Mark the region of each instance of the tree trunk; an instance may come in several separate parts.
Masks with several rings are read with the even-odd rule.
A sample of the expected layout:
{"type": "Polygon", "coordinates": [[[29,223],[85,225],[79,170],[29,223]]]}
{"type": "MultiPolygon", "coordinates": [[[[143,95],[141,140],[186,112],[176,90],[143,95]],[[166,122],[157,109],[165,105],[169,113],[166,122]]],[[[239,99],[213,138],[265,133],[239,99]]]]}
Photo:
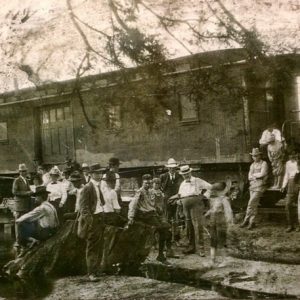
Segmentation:
{"type": "MultiPolygon", "coordinates": [[[[59,277],[84,274],[86,273],[85,251],[85,241],[78,238],[74,229],[74,221],[67,221],[55,235],[48,240],[42,243],[28,252],[23,256],[7,263],[4,269],[9,278],[17,282],[21,283],[22,289],[34,294],[44,284],[46,279],[50,277],[59,277]]],[[[133,274],[137,274],[140,265],[146,258],[150,251],[153,241],[154,228],[140,223],[132,226],[126,230],[122,228],[107,225],[104,229],[104,248],[101,261],[99,265],[104,266],[106,273],[112,274],[120,273],[133,274]]]]}

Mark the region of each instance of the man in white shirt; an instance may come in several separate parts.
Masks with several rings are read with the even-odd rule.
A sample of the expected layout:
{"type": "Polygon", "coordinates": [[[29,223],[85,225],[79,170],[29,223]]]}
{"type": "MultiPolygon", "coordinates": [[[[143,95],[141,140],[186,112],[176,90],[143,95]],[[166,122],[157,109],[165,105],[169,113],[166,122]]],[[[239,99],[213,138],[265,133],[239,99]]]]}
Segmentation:
{"type": "MultiPolygon", "coordinates": [[[[116,191],[118,198],[119,205],[122,206],[121,192],[121,188],[120,177],[118,173],[119,172],[120,160],[117,158],[113,157],[109,159],[109,171],[114,173],[116,178],[115,183],[114,190],[116,191]]],[[[105,178],[106,176],[106,174],[104,174],[101,183],[101,189],[105,188],[106,184],[105,178]]]]}
{"type": "Polygon", "coordinates": [[[79,235],[86,239],[87,244],[86,249],[86,258],[88,275],[90,281],[97,281],[99,273],[103,273],[105,269],[105,252],[103,252],[105,245],[103,245],[103,232],[106,224],[114,225],[115,219],[114,212],[119,210],[120,207],[111,198],[106,204],[104,196],[100,189],[100,182],[104,169],[98,164],[92,164],[90,168],[91,179],[89,183],[84,186],[80,195],[79,210],[81,215],[79,219],[79,235]]]}
{"type": "Polygon", "coordinates": [[[178,196],[179,196],[178,204],[182,204],[186,222],[187,226],[189,230],[189,247],[183,252],[186,254],[190,254],[198,252],[199,256],[205,256],[204,251],[203,224],[204,202],[203,203],[204,196],[202,195],[205,190],[209,190],[211,188],[211,184],[199,178],[191,176],[192,169],[187,165],[180,167],[180,173],[184,179],[179,188],[178,196]]]}
{"type": "Polygon", "coordinates": [[[59,181],[60,176],[60,172],[58,168],[53,167],[50,172],[51,180],[51,181],[47,186],[46,188],[49,193],[49,201],[56,209],[59,215],[60,215],[60,208],[62,208],[66,202],[67,198],[67,192],[63,183],[59,181]]]}
{"type": "Polygon", "coordinates": [[[259,141],[259,144],[262,146],[266,147],[268,144],[270,140],[272,135],[274,135],[276,141],[281,142],[283,141],[283,138],[281,134],[280,130],[279,130],[275,128],[276,124],[270,124],[267,129],[263,131],[262,135],[259,141]]]}
{"type": "Polygon", "coordinates": [[[23,246],[26,246],[28,242],[31,242],[31,246],[38,241],[46,240],[54,234],[59,226],[59,222],[56,210],[52,204],[47,201],[48,193],[45,186],[37,186],[34,195],[36,197],[36,201],[39,205],[33,210],[19,217],[16,221],[19,225],[20,231],[20,239],[23,246]]]}
{"type": "Polygon", "coordinates": [[[290,232],[294,230],[293,209],[293,203],[297,203],[298,191],[298,187],[294,184],[294,180],[295,176],[298,172],[297,161],[297,154],[294,150],[289,156],[289,160],[286,162],[284,179],[283,180],[281,191],[283,192],[287,191],[287,193],[285,199],[286,202],[285,205],[286,214],[288,226],[286,230],[286,232],[290,232]]]}

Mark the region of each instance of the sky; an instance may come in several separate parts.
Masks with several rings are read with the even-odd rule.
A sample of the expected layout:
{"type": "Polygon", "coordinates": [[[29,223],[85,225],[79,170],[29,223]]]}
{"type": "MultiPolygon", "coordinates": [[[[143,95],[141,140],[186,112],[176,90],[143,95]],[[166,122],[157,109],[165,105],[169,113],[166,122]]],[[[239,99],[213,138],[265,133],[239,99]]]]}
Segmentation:
{"type": "MultiPolygon", "coordinates": [[[[0,70],[0,93],[32,86],[32,82],[28,78],[27,74],[20,70],[20,65],[27,65],[38,74],[38,80],[39,84],[74,78],[77,68],[85,53],[85,45],[80,35],[72,23],[65,0],[1,0],[2,7],[0,11],[0,55],[2,63],[0,70]],[[29,19],[24,23],[24,19],[28,13],[29,19]]],[[[259,33],[261,38],[270,48],[270,53],[300,51],[300,0],[223,0],[224,4],[247,29],[255,28],[259,33]]],[[[131,26],[136,26],[146,33],[156,35],[166,48],[168,58],[173,58],[200,52],[240,46],[233,43],[227,45],[214,41],[198,43],[196,39],[184,24],[171,28],[171,34],[159,27],[158,19],[151,13],[139,5],[137,13],[137,21],[127,23],[131,26]]],[[[213,32],[217,29],[214,18],[207,5],[207,1],[211,2],[212,7],[216,7],[214,0],[143,0],[155,13],[190,20],[194,26],[201,26],[201,30],[213,32]],[[199,23],[199,19],[207,21],[199,23]]],[[[107,0],[70,0],[77,16],[84,22],[108,34],[113,33],[109,22],[113,17],[108,7],[107,0]]],[[[98,51],[104,53],[104,40],[94,31],[81,24],[83,30],[92,46],[98,51]]],[[[88,72],[94,74],[117,69],[101,59],[92,55],[92,69],[88,72]]],[[[130,0],[116,0],[123,4],[131,4],[130,0]]],[[[132,62],[126,60],[128,66],[132,66],[132,62]]]]}

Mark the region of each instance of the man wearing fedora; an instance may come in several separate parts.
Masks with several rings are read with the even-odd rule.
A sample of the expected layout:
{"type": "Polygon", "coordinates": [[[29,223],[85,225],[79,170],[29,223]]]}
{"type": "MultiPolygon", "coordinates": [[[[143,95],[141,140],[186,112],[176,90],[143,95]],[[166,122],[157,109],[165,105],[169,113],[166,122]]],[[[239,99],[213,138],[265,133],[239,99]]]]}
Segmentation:
{"type": "Polygon", "coordinates": [[[92,164],[90,168],[91,179],[89,183],[84,186],[80,194],[79,209],[80,213],[78,231],[79,236],[86,239],[87,244],[86,247],[86,259],[88,275],[90,281],[97,281],[99,273],[103,273],[102,264],[105,265],[102,260],[104,236],[103,236],[105,224],[113,224],[115,220],[113,213],[120,208],[114,203],[116,202],[106,203],[100,188],[100,182],[104,169],[98,164],[92,164]]]}
{"type": "Polygon", "coordinates": [[[36,203],[39,204],[36,208],[18,218],[16,221],[20,228],[20,241],[23,246],[26,246],[28,242],[31,242],[31,246],[39,241],[45,240],[52,236],[56,231],[59,225],[58,217],[56,210],[52,204],[47,201],[49,192],[47,191],[45,186],[37,186],[34,194],[33,194],[36,198],[36,203]]]}
{"type": "MultiPolygon", "coordinates": [[[[167,163],[165,166],[168,170],[168,172],[161,174],[160,178],[161,182],[161,189],[164,194],[165,207],[167,208],[167,215],[168,221],[172,227],[172,240],[178,240],[180,237],[177,229],[178,229],[177,211],[177,207],[176,203],[169,203],[169,199],[173,196],[178,194],[179,187],[182,181],[182,177],[179,174],[177,170],[179,166],[175,159],[169,158],[167,163]]],[[[172,256],[172,253],[167,253],[167,257],[172,256]]]]}
{"type": "MultiPolygon", "coordinates": [[[[118,198],[119,205],[122,207],[121,190],[120,175],[118,174],[119,170],[119,167],[121,163],[119,159],[120,158],[113,157],[109,159],[108,166],[108,171],[113,172],[115,175],[116,180],[115,183],[114,190],[116,191],[118,198]]],[[[101,183],[101,189],[105,189],[106,187],[106,182],[105,180],[106,174],[104,174],[101,183]]]]}
{"type": "Polygon", "coordinates": [[[243,222],[240,226],[241,228],[248,226],[249,231],[255,227],[255,222],[258,212],[258,208],[259,202],[261,198],[267,187],[268,171],[268,167],[267,163],[262,158],[262,154],[258,148],[254,148],[250,154],[252,156],[253,162],[250,167],[248,178],[250,185],[249,189],[250,193],[250,197],[247,208],[245,217],[243,222]]]}
{"type": "MultiPolygon", "coordinates": [[[[33,193],[30,188],[29,182],[26,178],[27,173],[27,169],[26,165],[24,163],[20,164],[18,169],[19,173],[19,176],[14,180],[12,188],[12,193],[14,196],[14,201],[15,199],[14,206],[14,213],[15,219],[17,219],[21,216],[29,211],[31,207],[31,197],[33,193]]],[[[18,223],[15,224],[16,243],[17,247],[19,244],[19,228],[18,223]]]]}
{"type": "Polygon", "coordinates": [[[88,183],[90,181],[91,177],[89,173],[90,169],[88,164],[86,163],[82,163],[81,169],[83,174],[83,183],[84,185],[88,183]]]}
{"type": "Polygon", "coordinates": [[[203,192],[211,188],[211,184],[199,178],[195,177],[191,175],[192,169],[187,165],[185,165],[180,168],[179,174],[183,176],[183,181],[180,186],[178,194],[179,199],[177,202],[182,205],[185,217],[187,227],[189,234],[189,247],[184,251],[184,254],[190,254],[198,252],[199,256],[205,256],[204,251],[203,224],[204,203],[204,199],[203,192]]]}

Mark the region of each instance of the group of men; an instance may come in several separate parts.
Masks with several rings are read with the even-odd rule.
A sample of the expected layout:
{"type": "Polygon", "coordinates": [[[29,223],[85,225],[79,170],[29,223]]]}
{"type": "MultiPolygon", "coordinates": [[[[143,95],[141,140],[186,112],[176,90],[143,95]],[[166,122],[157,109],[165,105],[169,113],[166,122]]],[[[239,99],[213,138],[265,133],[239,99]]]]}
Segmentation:
{"type": "Polygon", "coordinates": [[[284,139],[281,134],[280,130],[276,129],[274,124],[272,124],[264,131],[260,140],[259,139],[260,148],[254,148],[250,154],[253,160],[248,174],[250,197],[247,208],[245,217],[241,227],[246,227],[251,230],[256,226],[256,221],[258,213],[258,207],[260,200],[267,189],[277,190],[283,193],[286,193],[285,200],[285,207],[288,226],[286,231],[290,232],[294,230],[299,231],[300,217],[300,163],[298,154],[295,150],[291,149],[288,152],[288,160],[284,164],[286,151],[284,144],[284,139]],[[298,207],[298,220],[295,219],[293,212],[295,203],[298,207]],[[269,184],[270,175],[273,175],[273,183],[270,189],[269,184]]]}
{"type": "Polygon", "coordinates": [[[54,234],[62,221],[69,218],[75,218],[80,208],[80,196],[84,186],[94,184],[93,176],[95,169],[100,168],[102,173],[106,170],[101,182],[101,194],[107,203],[111,203],[116,210],[120,209],[119,201],[120,197],[120,178],[117,172],[119,165],[119,160],[116,158],[110,158],[108,168],[101,168],[96,164],[89,166],[83,162],[81,169],[75,171],[68,167],[61,172],[57,166],[52,167],[49,173],[45,166],[38,166],[36,175],[33,178],[33,184],[32,186],[27,178],[27,168],[25,164],[19,164],[19,176],[14,180],[12,192],[15,197],[15,205],[14,209],[16,241],[16,249],[22,253],[28,248],[30,248],[41,240],[45,240],[54,234]]]}

